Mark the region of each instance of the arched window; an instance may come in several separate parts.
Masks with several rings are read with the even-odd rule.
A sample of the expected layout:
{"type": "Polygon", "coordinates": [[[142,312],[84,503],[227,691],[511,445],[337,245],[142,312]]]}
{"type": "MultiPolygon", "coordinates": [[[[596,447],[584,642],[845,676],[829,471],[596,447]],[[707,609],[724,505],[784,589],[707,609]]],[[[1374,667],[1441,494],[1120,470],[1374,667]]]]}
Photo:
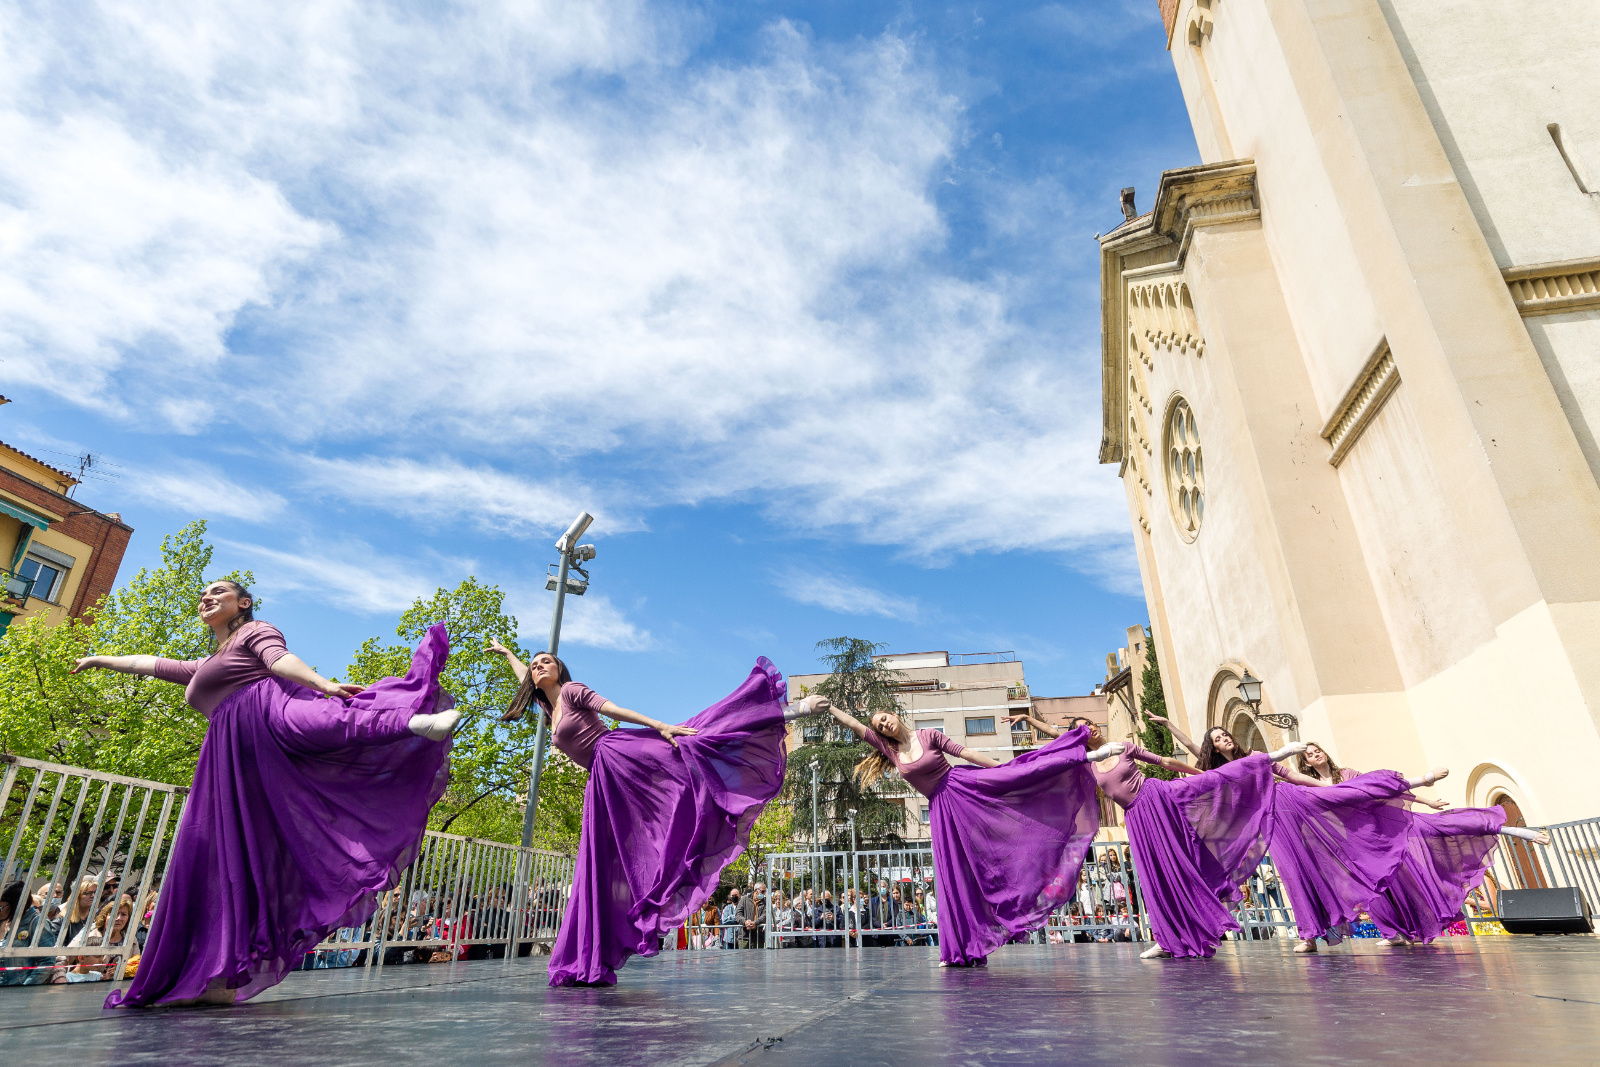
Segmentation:
{"type": "Polygon", "coordinates": [[[1173,402],[1166,422],[1164,448],[1167,486],[1172,515],[1182,537],[1191,543],[1196,537],[1204,518],[1205,500],[1205,482],[1203,458],[1196,421],[1188,402],[1180,396],[1173,402]]]}

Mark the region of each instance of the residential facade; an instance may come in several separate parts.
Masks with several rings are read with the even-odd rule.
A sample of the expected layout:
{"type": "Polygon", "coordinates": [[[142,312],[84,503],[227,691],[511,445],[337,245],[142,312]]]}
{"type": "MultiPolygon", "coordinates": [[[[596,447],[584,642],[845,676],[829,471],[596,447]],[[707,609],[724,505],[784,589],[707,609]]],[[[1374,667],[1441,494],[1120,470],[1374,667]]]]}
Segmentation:
{"type": "Polygon", "coordinates": [[[0,441],[0,589],[0,634],[18,617],[42,615],[54,622],[80,616],[112,589],[132,531],[117,513],[103,514],[69,497],[78,479],[0,441]]]}
{"type": "Polygon", "coordinates": [[[1314,739],[1348,767],[1453,770],[1436,792],[1457,805],[1504,805],[1510,818],[1543,824],[1596,815],[1594,792],[1581,772],[1600,752],[1600,324],[1600,110],[1587,105],[1600,64],[1600,8],[1547,0],[1504,7],[1442,0],[1159,0],[1202,164],[1165,172],[1148,214],[1124,195],[1125,222],[1102,237],[1103,462],[1119,467],[1171,717],[1193,735],[1223,725],[1253,748],[1314,739]],[[1244,671],[1264,681],[1259,709],[1238,697],[1244,671]]]}
{"type": "MultiPolygon", "coordinates": [[[[1030,710],[1031,703],[1022,662],[1011,652],[954,654],[938,651],[874,656],[879,665],[901,672],[897,693],[902,713],[913,729],[937,729],[958,742],[1004,763],[1033,742],[1032,731],[1024,727],[1014,732],[1006,716],[1030,710]]],[[[890,791],[906,807],[905,838],[911,841],[928,839],[927,800],[899,781],[890,791]]],[[[829,676],[824,673],[789,677],[789,699],[798,700],[829,676]]],[[[823,739],[821,729],[808,738],[792,728],[789,741],[790,751],[804,743],[823,739]]]]}

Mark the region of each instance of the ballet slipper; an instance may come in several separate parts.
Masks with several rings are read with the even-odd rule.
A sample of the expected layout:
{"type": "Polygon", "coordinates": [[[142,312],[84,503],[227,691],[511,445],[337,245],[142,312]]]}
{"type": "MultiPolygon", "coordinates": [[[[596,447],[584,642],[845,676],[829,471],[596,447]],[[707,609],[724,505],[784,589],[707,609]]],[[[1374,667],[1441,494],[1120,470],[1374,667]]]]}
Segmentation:
{"type": "Polygon", "coordinates": [[[1163,948],[1159,945],[1155,945],[1140,954],[1140,959],[1165,959],[1172,958],[1173,954],[1163,948]]]}
{"type": "Polygon", "coordinates": [[[783,716],[785,721],[791,721],[817,713],[817,705],[828,701],[820,694],[811,694],[793,703],[783,716]]]}
{"type": "Polygon", "coordinates": [[[1302,939],[1295,946],[1293,950],[1296,953],[1309,954],[1318,952],[1318,946],[1314,940],[1302,939]]]}
{"type": "Polygon", "coordinates": [[[424,715],[415,715],[409,720],[408,727],[415,734],[432,741],[442,741],[448,738],[461,717],[460,711],[453,708],[447,711],[424,715]]]}
{"type": "Polygon", "coordinates": [[[1408,946],[1412,943],[1404,937],[1392,937],[1378,940],[1375,945],[1382,947],[1397,947],[1408,946]]]}
{"type": "Polygon", "coordinates": [[[1124,742],[1110,742],[1093,751],[1086,753],[1086,760],[1093,762],[1100,760],[1112,755],[1121,755],[1127,749],[1124,742]]]}
{"type": "Polygon", "coordinates": [[[1304,753],[1310,745],[1305,742],[1293,742],[1276,751],[1268,753],[1269,760],[1274,763],[1279,762],[1291,756],[1304,753]]]}

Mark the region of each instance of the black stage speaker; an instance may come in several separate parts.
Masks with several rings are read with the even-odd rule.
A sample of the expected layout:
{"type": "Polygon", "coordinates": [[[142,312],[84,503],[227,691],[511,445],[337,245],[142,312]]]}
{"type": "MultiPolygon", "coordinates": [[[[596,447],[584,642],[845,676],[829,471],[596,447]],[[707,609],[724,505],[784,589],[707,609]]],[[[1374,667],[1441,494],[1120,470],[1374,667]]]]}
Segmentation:
{"type": "Polygon", "coordinates": [[[1542,888],[1536,889],[1502,890],[1498,899],[1501,925],[1510,933],[1593,933],[1594,927],[1588,904],[1580,888],[1542,888]]]}

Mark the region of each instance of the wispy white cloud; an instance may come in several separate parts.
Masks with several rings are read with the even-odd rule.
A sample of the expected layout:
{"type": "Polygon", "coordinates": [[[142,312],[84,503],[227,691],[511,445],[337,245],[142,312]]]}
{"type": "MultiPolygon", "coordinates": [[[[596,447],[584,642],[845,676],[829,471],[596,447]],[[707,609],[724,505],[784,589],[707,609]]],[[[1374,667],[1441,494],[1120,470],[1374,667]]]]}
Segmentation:
{"type": "Polygon", "coordinates": [[[197,462],[181,462],[163,471],[151,472],[141,471],[119,479],[117,489],[119,493],[128,493],[171,510],[196,516],[233,518],[258,523],[272,520],[283,512],[287,502],[282,496],[268,489],[241,485],[212,464],[197,462]]]}
{"type": "Polygon", "coordinates": [[[857,616],[877,616],[905,621],[916,621],[921,613],[917,600],[872,588],[842,575],[792,568],[775,575],[775,583],[785,596],[798,603],[820,607],[841,614],[857,616]]]}
{"type": "Polygon", "coordinates": [[[351,541],[303,548],[295,551],[221,538],[216,543],[242,555],[241,564],[255,573],[256,585],[269,604],[274,597],[288,595],[319,601],[361,615],[395,613],[410,607],[416,598],[429,595],[453,576],[471,572],[472,561],[440,559],[421,561],[384,556],[362,542],[351,541]]]}
{"type": "MultiPolygon", "coordinates": [[[[893,34],[831,47],[781,19],[749,60],[692,61],[705,14],[632,0],[547,0],[397,12],[373,5],[194,3],[151,6],[104,3],[0,10],[0,126],[12,148],[0,161],[0,358],[34,385],[187,431],[234,421],[313,455],[297,466],[310,491],[423,521],[454,514],[495,533],[549,533],[599,496],[610,530],[639,529],[650,506],[732,499],[764,501],[789,526],[901,547],[918,559],[1010,547],[1069,552],[1088,570],[1127,543],[1125,508],[1114,474],[1094,464],[1099,427],[1094,360],[1018,314],[1028,283],[950,262],[947,225],[934,194],[970,132],[918,38],[893,34]]],[[[1051,188],[995,198],[1018,233],[1072,208],[1051,188]]]]}
{"type": "Polygon", "coordinates": [[[643,528],[639,518],[607,512],[595,503],[595,491],[529,480],[482,465],[469,465],[446,458],[427,462],[391,457],[328,458],[308,455],[297,459],[305,488],[393,513],[419,519],[466,519],[481,528],[512,534],[560,533],[580,511],[599,512],[591,529],[597,533],[629,532],[643,528]]]}
{"type": "MultiPolygon", "coordinates": [[[[561,646],[576,645],[625,652],[642,652],[655,648],[657,643],[652,634],[635,623],[605,595],[590,592],[580,597],[567,597],[564,601],[561,646]]],[[[524,640],[534,649],[547,647],[549,622],[553,609],[553,594],[528,591],[518,598],[525,601],[515,613],[521,625],[524,640]]]]}

